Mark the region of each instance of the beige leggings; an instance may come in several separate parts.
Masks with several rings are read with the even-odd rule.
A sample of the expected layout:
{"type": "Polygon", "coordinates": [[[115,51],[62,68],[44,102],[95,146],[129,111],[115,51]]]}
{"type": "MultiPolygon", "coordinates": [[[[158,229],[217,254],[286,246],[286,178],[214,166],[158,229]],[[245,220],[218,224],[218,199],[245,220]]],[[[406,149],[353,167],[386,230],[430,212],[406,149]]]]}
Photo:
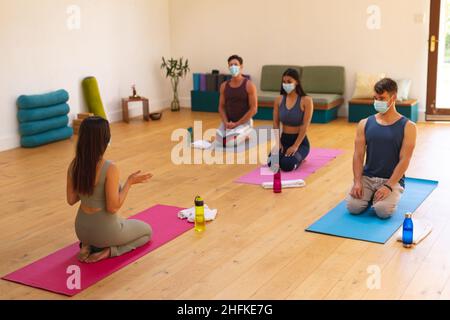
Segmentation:
{"type": "Polygon", "coordinates": [[[147,223],[137,220],[130,219],[128,220],[121,218],[116,214],[111,214],[105,211],[101,211],[94,214],[87,214],[79,208],[75,223],[75,229],[78,239],[85,245],[90,245],[99,248],[111,248],[111,257],[121,256],[126,253],[144,245],[151,239],[152,233],[152,229],[147,223]]]}
{"type": "MultiPolygon", "coordinates": [[[[368,207],[370,201],[372,201],[373,197],[377,190],[383,186],[389,179],[377,178],[371,178],[363,175],[363,195],[362,199],[358,199],[354,198],[349,194],[346,199],[347,203],[347,208],[351,214],[360,214],[365,211],[368,207]]],[[[373,207],[378,217],[382,219],[386,219],[391,217],[397,209],[398,202],[400,201],[401,196],[404,191],[404,189],[399,183],[393,187],[393,191],[385,200],[374,203],[373,207]]]]}

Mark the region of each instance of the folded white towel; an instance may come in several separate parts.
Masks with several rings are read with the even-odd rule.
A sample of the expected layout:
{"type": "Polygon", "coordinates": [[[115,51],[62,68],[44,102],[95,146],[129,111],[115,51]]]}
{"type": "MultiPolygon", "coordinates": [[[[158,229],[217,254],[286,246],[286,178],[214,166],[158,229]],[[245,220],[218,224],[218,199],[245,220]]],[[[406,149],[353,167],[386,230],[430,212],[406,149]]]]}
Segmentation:
{"type": "Polygon", "coordinates": [[[213,144],[208,141],[204,140],[197,140],[191,144],[193,148],[198,149],[206,150],[211,149],[212,145],[213,144]]]}
{"type": "MultiPolygon", "coordinates": [[[[297,179],[299,180],[283,180],[282,183],[282,188],[298,188],[305,187],[306,185],[305,181],[301,179],[297,179]]],[[[265,189],[273,189],[273,181],[271,182],[266,182],[262,183],[262,187],[265,189]]]]}
{"type": "MultiPolygon", "coordinates": [[[[416,244],[420,243],[432,230],[432,224],[430,221],[421,219],[414,219],[413,217],[413,243],[416,244]]],[[[403,230],[403,225],[399,230],[396,235],[397,241],[398,241],[402,242],[403,230]]]]}
{"type": "MultiPolygon", "coordinates": [[[[186,219],[190,222],[193,223],[195,220],[195,206],[191,208],[182,210],[178,213],[178,217],[181,219],[186,219]]],[[[204,207],[205,221],[210,221],[215,220],[217,213],[217,209],[210,209],[205,203],[204,207]]]]}
{"type": "Polygon", "coordinates": [[[225,132],[220,131],[222,130],[217,129],[216,131],[219,136],[228,138],[229,137],[237,136],[242,134],[246,134],[253,129],[253,126],[252,125],[247,123],[239,126],[233,129],[226,129],[225,132]]]}

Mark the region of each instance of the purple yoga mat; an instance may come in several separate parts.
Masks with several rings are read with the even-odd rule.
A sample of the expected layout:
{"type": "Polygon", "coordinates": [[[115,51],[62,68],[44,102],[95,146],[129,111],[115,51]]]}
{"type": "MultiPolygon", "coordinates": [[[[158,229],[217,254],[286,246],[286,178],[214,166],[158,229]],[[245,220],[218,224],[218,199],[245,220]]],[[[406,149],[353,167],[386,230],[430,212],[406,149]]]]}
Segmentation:
{"type": "Polygon", "coordinates": [[[22,268],[2,278],[2,279],[19,283],[26,285],[69,296],[73,296],[118,270],[126,266],[159,247],[180,235],[193,228],[193,224],[187,222],[178,218],[177,214],[182,208],[172,206],[156,205],[130,218],[143,221],[151,225],[153,230],[153,236],[151,241],[147,244],[137,249],[122,256],[104,260],[94,264],[86,264],[82,263],[77,260],[77,255],[79,251],[79,246],[78,242],[64,248],[22,268]],[[76,274],[80,274],[79,288],[75,279],[76,274]]]}
{"type": "MultiPolygon", "coordinates": [[[[342,154],[343,150],[331,149],[313,148],[307,158],[296,171],[286,173],[284,172],[281,173],[282,181],[290,180],[305,179],[310,175],[319,169],[325,166],[338,156],[342,154]]],[[[263,166],[254,170],[251,172],[239,178],[234,182],[239,183],[260,185],[265,182],[273,182],[273,174],[267,166],[263,166]]]]}

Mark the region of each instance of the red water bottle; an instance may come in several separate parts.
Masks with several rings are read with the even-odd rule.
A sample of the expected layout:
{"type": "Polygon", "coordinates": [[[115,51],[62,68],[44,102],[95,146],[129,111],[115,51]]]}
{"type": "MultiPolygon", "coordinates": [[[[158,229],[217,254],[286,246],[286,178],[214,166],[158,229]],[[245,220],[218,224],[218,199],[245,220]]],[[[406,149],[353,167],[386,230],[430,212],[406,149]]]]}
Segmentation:
{"type": "Polygon", "coordinates": [[[274,174],[273,187],[273,192],[276,193],[281,193],[282,191],[281,171],[279,168],[278,171],[274,174]]]}

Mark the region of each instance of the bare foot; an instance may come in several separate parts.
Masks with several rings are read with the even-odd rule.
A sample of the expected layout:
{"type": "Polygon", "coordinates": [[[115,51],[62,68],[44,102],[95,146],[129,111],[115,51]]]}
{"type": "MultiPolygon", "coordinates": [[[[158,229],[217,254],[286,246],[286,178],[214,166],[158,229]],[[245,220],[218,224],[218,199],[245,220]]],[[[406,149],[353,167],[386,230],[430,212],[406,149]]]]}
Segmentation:
{"type": "Polygon", "coordinates": [[[105,259],[109,258],[111,253],[111,249],[109,248],[107,248],[102,251],[97,253],[90,254],[89,257],[83,262],[90,263],[95,263],[105,259]]]}
{"type": "Polygon", "coordinates": [[[85,262],[85,260],[89,257],[91,249],[89,245],[82,245],[82,247],[81,247],[77,257],[80,262],[85,262]]]}

